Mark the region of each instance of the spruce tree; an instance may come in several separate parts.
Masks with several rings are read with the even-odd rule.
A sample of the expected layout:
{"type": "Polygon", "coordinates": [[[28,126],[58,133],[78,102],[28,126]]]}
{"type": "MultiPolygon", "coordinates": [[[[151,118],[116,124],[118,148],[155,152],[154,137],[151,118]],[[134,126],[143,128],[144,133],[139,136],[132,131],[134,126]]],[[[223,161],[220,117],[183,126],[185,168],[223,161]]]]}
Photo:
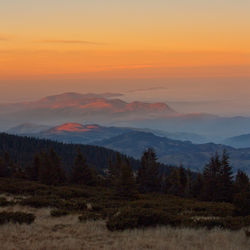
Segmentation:
{"type": "Polygon", "coordinates": [[[117,179],[118,179],[120,174],[122,161],[120,152],[116,154],[116,159],[114,163],[110,160],[108,166],[107,178],[108,184],[112,187],[114,187],[116,185],[117,179]]]}
{"type": "Polygon", "coordinates": [[[167,177],[166,180],[166,193],[178,196],[182,196],[183,195],[183,191],[180,178],[180,172],[178,168],[174,168],[167,177]]]}
{"type": "Polygon", "coordinates": [[[198,175],[192,183],[191,189],[191,193],[192,197],[199,199],[201,199],[202,191],[204,188],[204,183],[203,176],[199,173],[198,175]]]}
{"type": "Polygon", "coordinates": [[[224,150],[222,157],[221,164],[221,169],[219,181],[220,188],[219,193],[220,194],[219,201],[232,202],[233,196],[233,175],[232,168],[230,165],[229,161],[229,157],[226,151],[224,150]]]}
{"type": "Polygon", "coordinates": [[[185,195],[187,184],[188,181],[186,172],[183,166],[184,165],[181,165],[178,170],[179,171],[180,185],[180,196],[184,197],[185,195]]]}
{"type": "Polygon", "coordinates": [[[52,148],[49,153],[44,153],[43,151],[40,155],[40,160],[39,181],[44,184],[49,185],[56,185],[63,184],[65,181],[65,174],[63,168],[62,168],[60,159],[56,153],[52,148]]]}
{"type": "Polygon", "coordinates": [[[49,159],[51,163],[52,168],[51,169],[51,176],[52,174],[54,181],[53,179],[53,184],[56,185],[60,184],[65,183],[66,179],[65,173],[61,165],[61,161],[59,157],[53,149],[51,149],[49,155],[49,159]]]}
{"type": "Polygon", "coordinates": [[[33,159],[32,165],[26,168],[26,175],[28,179],[34,181],[38,181],[39,179],[39,174],[41,170],[41,161],[40,156],[39,154],[35,154],[34,158],[33,159]]]}
{"type": "Polygon", "coordinates": [[[203,199],[209,201],[216,201],[219,199],[220,195],[220,182],[219,184],[220,179],[221,167],[221,162],[218,153],[216,153],[215,156],[212,156],[209,163],[205,166],[203,173],[203,178],[204,182],[202,196],[203,199]]]}
{"type": "Polygon", "coordinates": [[[117,179],[116,186],[116,195],[122,198],[134,198],[137,192],[136,191],[136,184],[134,175],[130,164],[128,160],[121,161],[120,172],[117,179]]]}
{"type": "Polygon", "coordinates": [[[72,167],[72,172],[71,181],[73,184],[88,185],[94,185],[95,183],[95,179],[91,170],[88,166],[85,159],[80,150],[78,150],[77,156],[76,156],[73,168],[72,167]]]}
{"type": "Polygon", "coordinates": [[[160,190],[161,185],[159,175],[159,163],[157,162],[157,158],[155,153],[153,149],[150,148],[144,152],[142,157],[141,160],[141,166],[138,171],[137,180],[137,184],[138,182],[140,192],[156,192],[160,190]]]}
{"type": "Polygon", "coordinates": [[[236,176],[235,183],[235,190],[233,202],[239,215],[245,216],[250,214],[250,184],[248,176],[243,172],[244,171],[239,170],[236,176]]]}

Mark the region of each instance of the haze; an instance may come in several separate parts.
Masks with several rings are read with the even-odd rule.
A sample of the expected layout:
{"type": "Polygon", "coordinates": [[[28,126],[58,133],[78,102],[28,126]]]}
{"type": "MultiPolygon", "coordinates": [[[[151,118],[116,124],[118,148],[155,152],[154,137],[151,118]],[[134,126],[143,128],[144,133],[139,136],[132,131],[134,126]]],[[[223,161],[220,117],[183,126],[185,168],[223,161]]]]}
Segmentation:
{"type": "Polygon", "coordinates": [[[26,100],[33,100],[48,95],[71,91],[83,93],[90,92],[121,92],[126,100],[162,101],[166,102],[181,112],[204,112],[225,115],[250,115],[250,102],[248,97],[250,90],[250,30],[249,13],[250,1],[216,0],[182,0],[170,1],[154,0],[114,1],[110,0],[104,1],[93,0],[89,1],[61,1],[1,0],[0,7],[0,102],[14,102],[26,100]]]}

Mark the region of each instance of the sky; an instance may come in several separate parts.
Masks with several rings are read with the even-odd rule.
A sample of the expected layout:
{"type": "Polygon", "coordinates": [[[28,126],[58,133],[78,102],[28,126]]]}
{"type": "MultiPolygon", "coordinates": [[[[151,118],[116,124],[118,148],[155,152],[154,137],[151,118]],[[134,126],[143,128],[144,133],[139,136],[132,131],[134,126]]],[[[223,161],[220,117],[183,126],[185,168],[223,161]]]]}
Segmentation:
{"type": "Polygon", "coordinates": [[[250,101],[247,100],[250,92],[250,21],[249,17],[250,1],[243,0],[129,0],[125,1],[115,0],[11,0],[0,0],[0,102],[10,102],[35,99],[46,95],[59,93],[67,91],[80,92],[123,92],[127,101],[137,98],[150,101],[159,100],[169,102],[182,111],[188,112],[193,111],[216,112],[224,114],[244,114],[250,110],[250,101]]]}

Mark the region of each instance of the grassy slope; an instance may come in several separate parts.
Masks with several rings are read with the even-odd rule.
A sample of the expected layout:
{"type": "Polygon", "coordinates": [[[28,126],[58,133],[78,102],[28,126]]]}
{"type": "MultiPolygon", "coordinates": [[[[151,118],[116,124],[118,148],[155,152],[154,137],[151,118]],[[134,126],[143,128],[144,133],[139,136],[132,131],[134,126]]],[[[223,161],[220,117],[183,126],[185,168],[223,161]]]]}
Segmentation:
{"type": "Polygon", "coordinates": [[[111,232],[107,230],[104,220],[79,222],[78,216],[88,212],[86,208],[75,206],[83,203],[87,204],[91,204],[95,212],[107,214],[123,207],[151,207],[163,210],[167,212],[176,211],[179,213],[186,213],[192,216],[223,216],[223,213],[231,213],[233,209],[232,205],[223,203],[213,203],[201,202],[163,195],[139,195],[137,199],[132,201],[127,201],[117,200],[114,196],[111,190],[101,187],[50,187],[27,181],[0,178],[0,192],[1,196],[11,203],[6,206],[0,206],[0,212],[5,211],[13,212],[18,211],[32,213],[36,215],[36,219],[34,223],[30,225],[22,225],[10,224],[0,225],[0,239],[1,249],[8,250],[50,250],[55,249],[66,250],[91,249],[95,250],[100,249],[132,249],[167,249],[171,250],[212,249],[216,250],[223,249],[249,249],[249,240],[246,238],[243,230],[237,231],[230,231],[217,229],[211,230],[199,229],[160,227],[144,229],[139,229],[111,232]],[[61,217],[51,217],[50,212],[54,206],[64,208],[65,204],[70,213],[69,215],[61,217]],[[25,205],[22,202],[27,199],[33,198],[37,196],[42,200],[46,201],[41,208],[36,208],[25,205]]]}

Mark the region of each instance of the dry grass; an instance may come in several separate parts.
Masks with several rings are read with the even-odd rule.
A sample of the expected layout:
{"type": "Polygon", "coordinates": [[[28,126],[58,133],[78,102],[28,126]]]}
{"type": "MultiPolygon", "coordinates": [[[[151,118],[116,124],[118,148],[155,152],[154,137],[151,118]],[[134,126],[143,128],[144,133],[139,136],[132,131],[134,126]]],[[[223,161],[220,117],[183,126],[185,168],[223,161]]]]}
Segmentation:
{"type": "Polygon", "coordinates": [[[114,250],[138,250],[145,249],[168,250],[202,250],[219,250],[223,249],[228,250],[249,250],[250,242],[246,237],[244,231],[233,232],[220,230],[210,230],[176,229],[165,227],[154,228],[143,230],[135,230],[120,232],[110,232],[106,229],[104,221],[80,223],[77,215],[71,215],[59,218],[51,218],[49,209],[37,209],[28,207],[16,206],[11,207],[1,208],[0,210],[31,212],[37,215],[36,222],[31,225],[19,225],[9,224],[0,226],[0,248],[4,250],[78,250],[82,249],[91,250],[101,249],[105,250],[109,249],[114,250]]]}

